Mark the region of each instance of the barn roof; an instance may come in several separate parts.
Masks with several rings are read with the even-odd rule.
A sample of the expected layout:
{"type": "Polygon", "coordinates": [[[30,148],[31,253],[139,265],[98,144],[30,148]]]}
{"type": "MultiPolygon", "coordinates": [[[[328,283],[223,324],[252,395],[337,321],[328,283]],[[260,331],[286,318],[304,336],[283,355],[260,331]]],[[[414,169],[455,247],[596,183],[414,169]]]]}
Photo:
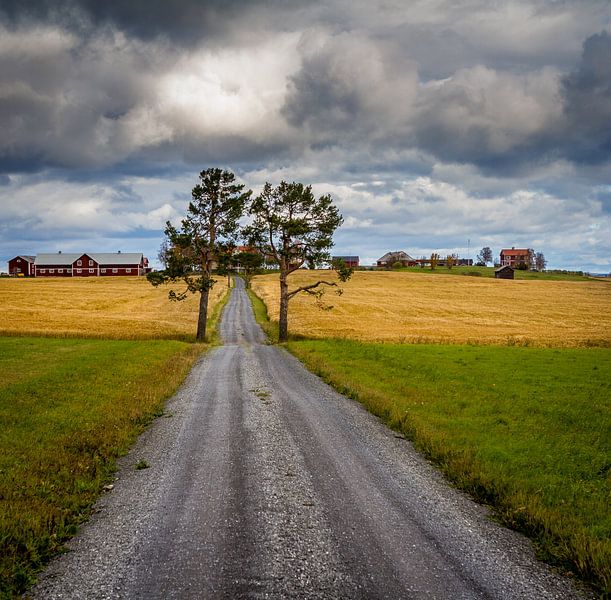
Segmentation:
{"type": "Polygon", "coordinates": [[[509,270],[514,271],[514,268],[509,265],[505,265],[495,269],[495,273],[498,272],[504,271],[505,270],[509,270]]]}
{"type": "Polygon", "coordinates": [[[139,264],[143,258],[143,253],[127,253],[119,252],[117,253],[86,253],[100,265],[108,264],[117,265],[130,265],[139,264]]]}
{"type": "Polygon", "coordinates": [[[66,253],[61,252],[57,253],[46,253],[38,254],[35,258],[35,265],[69,265],[80,257],[83,253],[66,253]]]}
{"type": "Polygon", "coordinates": [[[19,258],[23,259],[30,263],[33,263],[35,259],[35,256],[27,255],[16,255],[13,260],[19,258]]]}
{"type": "Polygon", "coordinates": [[[35,259],[35,264],[40,265],[70,265],[86,254],[96,262],[101,265],[109,264],[114,265],[130,265],[139,264],[143,258],[143,253],[125,253],[121,252],[113,253],[66,253],[60,252],[58,253],[48,253],[38,254],[35,259]]]}
{"type": "Polygon", "coordinates": [[[357,261],[359,260],[359,256],[339,255],[335,256],[333,256],[332,259],[340,259],[346,261],[357,261]]]}

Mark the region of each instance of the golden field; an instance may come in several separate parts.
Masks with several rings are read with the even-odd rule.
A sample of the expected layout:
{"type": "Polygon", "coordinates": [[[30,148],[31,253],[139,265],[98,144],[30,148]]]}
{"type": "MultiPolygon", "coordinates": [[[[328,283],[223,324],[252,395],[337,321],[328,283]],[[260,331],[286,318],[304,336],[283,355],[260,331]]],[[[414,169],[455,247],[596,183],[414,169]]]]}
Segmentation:
{"type": "MultiPolygon", "coordinates": [[[[466,276],[421,274],[405,272],[357,272],[342,286],[344,294],[338,297],[332,288],[327,287],[323,301],[334,306],[332,311],[320,310],[311,296],[299,294],[289,303],[289,332],[313,338],[339,337],[365,341],[420,343],[462,343],[572,347],[587,346],[611,346],[611,281],[539,281],[501,280],[466,276]]],[[[278,320],[279,288],[278,275],[264,275],[254,278],[252,285],[253,291],[266,303],[271,320],[278,320]]],[[[289,277],[290,290],[317,279],[336,280],[332,271],[303,271],[296,272],[289,277]]]]}
{"type": "MultiPolygon", "coordinates": [[[[145,278],[139,277],[93,278],[42,278],[34,279],[0,278],[0,335],[15,335],[83,337],[95,337],[117,339],[190,338],[196,335],[199,295],[193,295],[181,302],[169,302],[168,297],[169,286],[153,287],[145,278]]],[[[226,283],[223,279],[213,287],[210,296],[208,315],[227,290],[226,283]]],[[[181,290],[181,284],[175,284],[174,289],[181,290]]]]}

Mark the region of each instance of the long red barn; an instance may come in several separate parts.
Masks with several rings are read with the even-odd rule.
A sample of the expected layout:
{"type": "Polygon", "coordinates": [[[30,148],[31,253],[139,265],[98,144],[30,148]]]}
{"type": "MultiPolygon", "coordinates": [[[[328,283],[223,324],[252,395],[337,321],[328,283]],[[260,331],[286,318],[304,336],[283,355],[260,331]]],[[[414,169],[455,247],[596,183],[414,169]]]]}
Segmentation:
{"type": "Polygon", "coordinates": [[[45,253],[32,257],[19,256],[9,261],[9,274],[14,275],[20,274],[16,269],[25,265],[24,259],[31,258],[30,272],[20,271],[25,275],[37,277],[75,277],[110,276],[139,276],[144,275],[150,271],[148,260],[142,253],[67,253],[60,252],[56,253],[45,253]],[[17,262],[19,258],[23,262],[17,262]]]}

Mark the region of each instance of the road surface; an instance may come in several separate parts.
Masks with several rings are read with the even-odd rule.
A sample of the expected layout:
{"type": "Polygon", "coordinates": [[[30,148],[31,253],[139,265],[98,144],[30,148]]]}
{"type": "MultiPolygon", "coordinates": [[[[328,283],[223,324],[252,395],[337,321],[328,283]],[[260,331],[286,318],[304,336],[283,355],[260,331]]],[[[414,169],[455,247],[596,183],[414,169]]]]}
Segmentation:
{"type": "Polygon", "coordinates": [[[268,345],[255,320],[240,278],[220,321],[224,344],[201,357],[183,386],[167,405],[166,416],[158,419],[121,461],[116,486],[99,501],[93,518],[69,545],[70,551],[52,563],[31,593],[35,598],[216,599],[262,598],[515,599],[580,598],[587,597],[536,560],[526,539],[491,522],[487,511],[447,485],[439,474],[404,440],[392,433],[358,404],[334,392],[282,348],[268,345]],[[145,459],[151,468],[135,470],[138,460],[145,459]]]}

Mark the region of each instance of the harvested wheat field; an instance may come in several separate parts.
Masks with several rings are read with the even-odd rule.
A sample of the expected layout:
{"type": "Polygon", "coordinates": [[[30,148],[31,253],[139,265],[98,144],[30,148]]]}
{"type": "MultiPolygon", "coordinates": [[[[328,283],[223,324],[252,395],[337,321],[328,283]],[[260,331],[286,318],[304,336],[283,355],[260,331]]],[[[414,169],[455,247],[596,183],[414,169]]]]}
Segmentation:
{"type": "MultiPolygon", "coordinates": [[[[168,297],[169,286],[155,288],[144,278],[129,277],[121,278],[60,278],[30,279],[0,278],[0,335],[15,335],[83,337],[95,337],[117,339],[194,338],[197,326],[199,296],[194,295],[181,302],[169,302],[168,297]]],[[[210,295],[209,314],[227,289],[223,281],[214,286],[210,295]]],[[[177,283],[175,289],[183,289],[177,283]]]]}
{"type": "MultiPolygon", "coordinates": [[[[291,299],[289,307],[289,332],[314,338],[340,337],[358,340],[416,343],[462,343],[572,347],[589,346],[611,346],[611,282],[601,281],[574,282],[502,280],[399,272],[358,272],[343,287],[343,296],[334,295],[333,288],[327,288],[323,301],[334,306],[332,311],[320,310],[312,297],[302,294],[291,299]]],[[[252,285],[254,292],[266,303],[271,320],[278,320],[279,289],[277,275],[263,275],[255,278],[252,285]]],[[[335,280],[331,271],[303,271],[296,272],[289,277],[290,289],[318,279],[335,280]]]]}

